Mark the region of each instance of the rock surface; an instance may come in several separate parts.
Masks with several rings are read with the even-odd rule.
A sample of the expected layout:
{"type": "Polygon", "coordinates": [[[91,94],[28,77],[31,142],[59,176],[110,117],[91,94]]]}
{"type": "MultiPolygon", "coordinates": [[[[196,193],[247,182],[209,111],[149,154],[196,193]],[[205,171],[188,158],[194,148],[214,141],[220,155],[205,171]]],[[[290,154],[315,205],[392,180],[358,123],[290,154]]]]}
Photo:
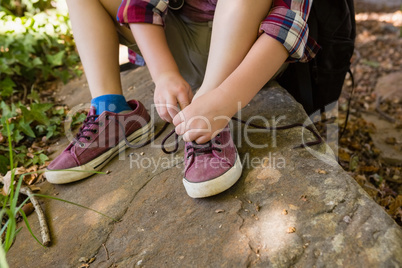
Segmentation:
{"type": "Polygon", "coordinates": [[[379,116],[375,114],[363,114],[363,119],[368,122],[372,123],[376,129],[374,132],[369,133],[374,143],[375,147],[379,149],[381,157],[385,162],[391,165],[400,165],[402,162],[402,129],[396,128],[395,125],[385,120],[379,116]]]}
{"type": "MultiPolygon", "coordinates": [[[[383,116],[376,111],[376,113],[369,113],[363,114],[363,119],[375,126],[376,131],[369,133],[375,145],[381,152],[382,159],[387,163],[391,165],[399,165],[402,161],[402,129],[399,127],[396,119],[382,112],[383,116]],[[395,121],[395,123],[391,123],[383,117],[386,116],[395,121]]],[[[402,72],[394,72],[383,76],[378,80],[373,93],[376,95],[378,105],[377,109],[381,109],[380,104],[381,102],[386,101],[392,102],[396,104],[402,102],[402,72]]]]}
{"type": "MultiPolygon", "coordinates": [[[[118,221],[113,220],[90,211],[58,201],[42,199],[52,234],[53,244],[50,248],[43,248],[34,241],[24,226],[7,256],[11,267],[79,267],[81,261],[96,257],[89,267],[292,267],[402,267],[402,230],[358,185],[334,160],[332,151],[324,144],[302,149],[294,149],[298,144],[315,139],[310,132],[299,127],[288,130],[262,132],[234,122],[233,133],[244,167],[242,178],[229,190],[214,197],[203,199],[192,199],[186,195],[182,182],[183,154],[182,144],[177,155],[164,155],[157,145],[151,145],[138,149],[129,149],[103,168],[111,173],[107,175],[96,175],[85,180],[67,185],[51,185],[43,182],[40,192],[87,206],[102,212],[118,221]]],[[[252,118],[252,123],[273,125],[274,121],[279,126],[297,122],[308,124],[309,120],[299,105],[283,89],[272,83],[257,95],[249,106],[243,109],[238,116],[244,120],[252,118]]],[[[139,98],[147,107],[151,107],[153,85],[146,68],[139,68],[122,76],[126,96],[139,98]]],[[[89,101],[89,93],[81,86],[86,83],[82,78],[74,87],[70,87],[65,101],[72,107],[78,101],[89,101]]],[[[29,218],[34,233],[38,234],[38,224],[34,213],[29,218]]],[[[58,148],[59,152],[68,141],[61,140],[58,148]]],[[[155,121],[157,128],[162,125],[162,121],[155,121]]],[[[161,137],[155,143],[160,144],[161,137]]]]}
{"type": "Polygon", "coordinates": [[[393,73],[380,77],[373,92],[376,94],[377,98],[380,98],[380,100],[401,100],[402,98],[402,72],[393,72],[393,73]]]}

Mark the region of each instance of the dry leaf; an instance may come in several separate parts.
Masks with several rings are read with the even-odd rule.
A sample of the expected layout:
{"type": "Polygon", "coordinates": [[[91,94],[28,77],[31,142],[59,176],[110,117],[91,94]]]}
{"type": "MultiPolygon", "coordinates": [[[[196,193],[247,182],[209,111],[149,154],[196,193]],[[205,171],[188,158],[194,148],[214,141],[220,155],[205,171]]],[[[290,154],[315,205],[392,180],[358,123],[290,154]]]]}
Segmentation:
{"type": "Polygon", "coordinates": [[[361,150],[361,146],[362,147],[360,143],[356,141],[354,141],[348,146],[351,148],[355,150],[361,150]]]}
{"type": "Polygon", "coordinates": [[[296,232],[296,228],[294,227],[289,227],[287,231],[287,233],[292,233],[296,232]]]}
{"type": "Polygon", "coordinates": [[[324,170],[320,169],[316,169],[315,172],[321,174],[326,174],[328,173],[324,170]]]}
{"type": "Polygon", "coordinates": [[[289,204],[289,208],[292,210],[297,210],[300,208],[292,204],[289,204]]]}
{"type": "Polygon", "coordinates": [[[390,145],[395,145],[397,142],[395,137],[388,137],[385,139],[385,143],[389,144],[390,145]]]}
{"type": "MultiPolygon", "coordinates": [[[[3,192],[7,195],[8,195],[10,190],[11,184],[11,178],[12,172],[10,171],[9,170],[3,178],[2,177],[3,188],[3,192]]],[[[19,178],[19,175],[26,173],[26,169],[22,167],[18,167],[20,168],[15,168],[14,179],[14,185],[15,185],[19,178]]]]}
{"type": "Polygon", "coordinates": [[[79,260],[79,262],[85,262],[85,263],[89,261],[90,260],[86,257],[81,257],[79,260]]]}
{"type": "MultiPolygon", "coordinates": [[[[34,174],[31,174],[24,176],[24,181],[27,185],[31,185],[35,183],[37,180],[39,176],[37,173],[32,173],[34,174]]],[[[38,170],[38,166],[36,165],[34,165],[26,170],[26,173],[36,172],[38,170]]]]}
{"type": "Polygon", "coordinates": [[[345,162],[349,162],[351,157],[350,154],[341,149],[340,148],[338,155],[338,156],[340,160],[345,162]]]}
{"type": "Polygon", "coordinates": [[[26,215],[27,216],[31,214],[34,210],[34,207],[32,203],[26,203],[22,208],[22,209],[26,215]]]}
{"type": "Polygon", "coordinates": [[[361,166],[360,169],[363,172],[368,172],[373,173],[371,172],[376,172],[380,169],[378,167],[372,166],[361,166]]]}
{"type": "Polygon", "coordinates": [[[398,208],[400,209],[402,206],[402,195],[398,195],[395,200],[395,201],[390,204],[389,208],[389,212],[392,216],[393,215],[397,212],[398,208]]]}
{"type": "Polygon", "coordinates": [[[257,204],[255,204],[255,209],[257,212],[260,211],[260,206],[257,204]]]}
{"type": "Polygon", "coordinates": [[[265,158],[263,163],[262,166],[264,167],[268,167],[269,165],[269,159],[267,158],[265,158]]]}
{"type": "Polygon", "coordinates": [[[40,191],[40,187],[39,187],[35,185],[30,185],[29,188],[30,188],[32,192],[39,192],[40,191]]]}

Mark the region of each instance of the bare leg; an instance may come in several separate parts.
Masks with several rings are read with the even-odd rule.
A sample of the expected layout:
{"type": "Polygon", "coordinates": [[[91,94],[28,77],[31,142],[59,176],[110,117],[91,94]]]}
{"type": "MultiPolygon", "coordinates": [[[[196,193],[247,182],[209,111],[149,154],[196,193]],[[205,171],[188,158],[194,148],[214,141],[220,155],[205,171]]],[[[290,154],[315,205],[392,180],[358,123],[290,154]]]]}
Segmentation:
{"type": "Polygon", "coordinates": [[[218,87],[240,64],[250,49],[257,39],[260,22],[267,16],[272,3],[272,0],[255,0],[251,5],[248,1],[234,0],[219,0],[217,6],[214,18],[210,50],[205,77],[202,85],[198,91],[195,97],[198,97],[207,92],[218,87]]]}
{"type": "MultiPolygon", "coordinates": [[[[119,45],[114,18],[119,6],[119,1],[105,1],[101,2],[98,0],[67,0],[71,22],[73,27],[75,41],[78,49],[85,72],[91,93],[93,98],[106,94],[122,94],[118,57],[118,51],[119,45]]],[[[129,34],[126,38],[134,39],[127,28],[129,34]]],[[[127,33],[126,29],[121,31],[127,33]]]]}

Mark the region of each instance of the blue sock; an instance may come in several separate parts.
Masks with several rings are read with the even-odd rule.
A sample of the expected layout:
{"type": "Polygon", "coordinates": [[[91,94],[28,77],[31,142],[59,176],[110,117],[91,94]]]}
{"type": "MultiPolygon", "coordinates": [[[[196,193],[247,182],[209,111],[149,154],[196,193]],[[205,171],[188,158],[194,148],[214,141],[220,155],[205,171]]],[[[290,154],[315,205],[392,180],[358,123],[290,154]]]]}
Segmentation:
{"type": "Polygon", "coordinates": [[[124,96],[123,95],[113,94],[108,94],[106,95],[99,96],[97,97],[92,99],[91,102],[91,106],[94,106],[96,109],[96,114],[99,115],[103,113],[104,111],[108,111],[116,113],[119,113],[123,111],[128,111],[132,110],[130,106],[128,105],[124,96]]]}

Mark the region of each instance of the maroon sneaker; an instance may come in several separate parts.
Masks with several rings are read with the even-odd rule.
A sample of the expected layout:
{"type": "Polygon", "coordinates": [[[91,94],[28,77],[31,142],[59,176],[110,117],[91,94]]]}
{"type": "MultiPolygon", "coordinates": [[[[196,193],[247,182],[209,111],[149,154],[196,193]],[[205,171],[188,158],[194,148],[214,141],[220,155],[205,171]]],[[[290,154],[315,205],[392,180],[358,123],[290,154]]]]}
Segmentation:
{"type": "Polygon", "coordinates": [[[80,180],[93,175],[93,171],[98,171],[110,161],[115,156],[125,149],[128,146],[127,141],[131,144],[138,144],[146,141],[152,133],[153,128],[150,121],[150,117],[143,104],[136,100],[132,100],[127,103],[134,111],[127,113],[116,113],[105,111],[100,116],[96,115],[95,107],[91,107],[87,117],[74,140],[69,145],[57,158],[52,161],[45,172],[47,180],[51,183],[58,184],[68,183],[80,180]]]}
{"type": "Polygon", "coordinates": [[[183,184],[189,196],[195,198],[200,198],[215,195],[224,191],[234,185],[241,175],[242,171],[242,167],[238,153],[232,139],[229,127],[227,126],[213,139],[207,143],[203,144],[198,144],[191,142],[185,144],[185,164],[183,184]]]}

